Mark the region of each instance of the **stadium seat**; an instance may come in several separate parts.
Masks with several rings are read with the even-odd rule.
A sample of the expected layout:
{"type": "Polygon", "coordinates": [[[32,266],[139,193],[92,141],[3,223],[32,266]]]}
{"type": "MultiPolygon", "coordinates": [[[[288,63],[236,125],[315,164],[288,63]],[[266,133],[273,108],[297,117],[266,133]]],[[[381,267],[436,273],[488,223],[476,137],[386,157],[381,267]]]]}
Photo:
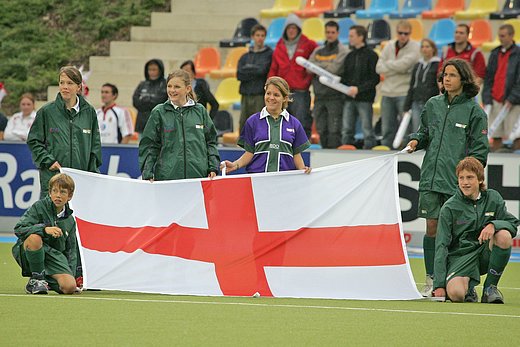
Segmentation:
{"type": "Polygon", "coordinates": [[[349,45],[349,31],[351,26],[355,25],[355,21],[353,19],[346,17],[347,18],[343,18],[338,21],[339,29],[339,36],[338,38],[341,43],[345,45],[349,45]]]}
{"type": "Polygon", "coordinates": [[[443,46],[447,45],[454,41],[454,34],[456,27],[456,23],[451,19],[445,18],[435,22],[431,28],[428,37],[435,42],[440,53],[443,46]]]}
{"type": "MultiPolygon", "coordinates": [[[[127,111],[128,110],[132,120],[132,129],[135,129],[135,125],[137,116],[137,110],[133,107],[127,107],[127,111]]],[[[132,143],[139,143],[139,139],[138,135],[140,135],[136,132],[134,132],[131,137],[129,142],[132,143]]]]}
{"type": "Polygon", "coordinates": [[[485,19],[477,19],[472,21],[470,25],[470,30],[468,39],[472,46],[476,47],[480,47],[484,42],[488,42],[492,40],[492,31],[491,26],[489,21],[485,19]]]}
{"type": "Polygon", "coordinates": [[[215,70],[210,71],[210,77],[214,79],[220,79],[230,77],[236,77],[236,73],[238,62],[240,58],[244,54],[249,50],[245,47],[236,47],[231,49],[228,54],[222,68],[215,70]]]}
{"type": "Polygon", "coordinates": [[[235,146],[237,143],[240,135],[238,130],[236,130],[232,132],[224,133],[222,136],[222,142],[224,146],[235,146]]]}
{"type": "Polygon", "coordinates": [[[464,10],[465,2],[464,0],[438,0],[434,8],[430,11],[423,11],[422,18],[427,19],[433,19],[448,18],[453,16],[456,11],[464,10]]]}
{"type": "Polygon", "coordinates": [[[372,22],[368,24],[367,32],[368,30],[367,39],[367,46],[372,47],[372,48],[380,44],[384,41],[391,40],[391,29],[389,24],[386,20],[382,19],[377,19],[372,22]]]}
{"type": "Polygon", "coordinates": [[[231,115],[228,111],[224,110],[219,110],[213,119],[213,122],[217,131],[217,137],[220,137],[224,135],[222,134],[234,132],[233,131],[233,119],[231,115]]]}
{"type": "Polygon", "coordinates": [[[325,12],[333,9],[333,0],[307,0],[303,9],[294,12],[298,17],[304,18],[317,17],[321,15],[325,12]]]}
{"type": "Polygon", "coordinates": [[[300,6],[300,0],[275,0],[272,8],[268,9],[264,9],[260,11],[260,16],[264,18],[269,18],[286,17],[290,13],[299,10],[300,6]]]}
{"type": "Polygon", "coordinates": [[[320,142],[320,136],[317,130],[315,120],[313,120],[311,127],[311,135],[309,139],[310,143],[313,144],[319,144],[320,142]]]}
{"type": "Polygon", "coordinates": [[[365,8],[365,0],[340,0],[335,10],[331,11],[327,11],[323,13],[324,18],[340,18],[349,17],[357,11],[365,8]]]}
{"type": "Polygon", "coordinates": [[[455,14],[455,19],[479,19],[488,18],[490,14],[498,10],[498,0],[471,0],[470,4],[466,10],[456,11],[455,14]]]}
{"type": "Polygon", "coordinates": [[[353,145],[349,144],[346,144],[342,145],[338,147],[337,148],[337,149],[342,150],[357,150],[357,148],[353,145]]]}
{"type": "Polygon", "coordinates": [[[431,0],[405,0],[401,9],[397,11],[392,11],[389,16],[391,19],[395,19],[414,18],[421,14],[424,11],[431,10],[431,0]]]}
{"type": "Polygon", "coordinates": [[[520,1],[516,0],[506,0],[503,7],[501,11],[491,13],[488,17],[492,20],[496,20],[511,19],[518,17],[520,14],[520,1]]]}
{"type": "Polygon", "coordinates": [[[356,19],[382,19],[384,15],[389,15],[393,11],[398,11],[398,0],[371,0],[370,7],[366,10],[358,10],[356,13],[356,19]]]}
{"type": "Polygon", "coordinates": [[[220,109],[225,110],[232,106],[235,102],[239,102],[241,98],[239,91],[239,82],[235,77],[230,77],[222,80],[218,86],[215,93],[215,97],[220,105],[220,109]]]}
{"type": "Polygon", "coordinates": [[[410,37],[412,40],[420,42],[424,37],[424,29],[423,25],[422,20],[417,19],[415,18],[410,18],[412,19],[408,19],[408,21],[412,27],[412,31],[410,37]]]}
{"type": "MultiPolygon", "coordinates": [[[[511,24],[514,28],[515,32],[514,39],[516,43],[520,42],[520,19],[507,19],[509,20],[505,20],[502,24],[511,24]]],[[[482,50],[487,52],[492,50],[496,47],[500,46],[500,42],[497,35],[496,39],[495,40],[483,43],[481,47],[482,50]]]]}
{"type": "Polygon", "coordinates": [[[201,48],[198,52],[195,57],[194,62],[196,73],[196,78],[205,78],[206,74],[213,70],[220,68],[220,54],[217,48],[211,47],[204,47],[206,48],[201,48]]]}
{"type": "Polygon", "coordinates": [[[282,37],[286,19],[285,17],[279,17],[281,18],[277,18],[273,19],[267,30],[266,38],[265,41],[265,45],[270,46],[268,47],[274,48],[281,37],[282,37]]]}
{"type": "Polygon", "coordinates": [[[372,150],[379,151],[388,151],[391,149],[387,146],[383,145],[380,145],[373,147],[372,150]]]}
{"type": "Polygon", "coordinates": [[[220,40],[220,47],[227,48],[225,47],[245,46],[250,43],[251,39],[251,30],[254,25],[258,24],[257,19],[250,17],[251,18],[246,18],[240,21],[240,23],[238,24],[232,39],[226,40],[220,40]]]}
{"type": "Polygon", "coordinates": [[[322,18],[309,18],[304,20],[302,26],[302,33],[310,39],[315,41],[319,44],[325,40],[324,28],[324,24],[322,18]]]}

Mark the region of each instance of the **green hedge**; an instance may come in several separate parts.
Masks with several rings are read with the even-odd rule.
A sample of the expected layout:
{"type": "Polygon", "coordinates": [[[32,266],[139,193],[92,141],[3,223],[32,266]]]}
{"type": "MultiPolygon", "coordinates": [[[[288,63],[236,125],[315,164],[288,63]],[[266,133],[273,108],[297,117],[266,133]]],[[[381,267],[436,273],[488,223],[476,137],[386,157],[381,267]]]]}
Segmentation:
{"type": "Polygon", "coordinates": [[[20,1],[0,1],[0,79],[4,84],[9,94],[3,99],[2,106],[3,112],[9,115],[18,110],[18,98],[25,92],[31,92],[40,100],[46,100],[47,85],[57,85],[57,71],[61,66],[70,64],[78,66],[83,65],[88,69],[88,58],[92,55],[109,55],[109,41],[129,39],[130,26],[135,25],[143,26],[150,25],[150,12],[155,11],[169,11],[171,0],[115,0],[111,1],[89,0],[22,0],[20,1]]]}

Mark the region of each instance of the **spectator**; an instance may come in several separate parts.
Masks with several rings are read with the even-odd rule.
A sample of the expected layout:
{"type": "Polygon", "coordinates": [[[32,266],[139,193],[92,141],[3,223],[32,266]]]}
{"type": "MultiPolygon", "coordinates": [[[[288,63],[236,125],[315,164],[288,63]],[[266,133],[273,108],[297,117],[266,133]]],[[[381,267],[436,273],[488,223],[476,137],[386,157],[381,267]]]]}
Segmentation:
{"type": "MultiPolygon", "coordinates": [[[[315,97],[314,102],[313,115],[320,138],[322,148],[336,148],[341,145],[341,135],[342,113],[344,101],[344,94],[335,90],[325,86],[319,82],[319,76],[315,75],[312,82],[315,97]]],[[[330,21],[325,24],[325,32],[326,40],[324,45],[319,47],[314,50],[309,59],[313,63],[326,70],[339,76],[343,70],[343,63],[349,50],[341,44],[338,39],[339,33],[339,25],[334,21],[330,21]]]]}
{"type": "Polygon", "coordinates": [[[309,89],[312,79],[312,74],[307,73],[306,69],[296,63],[296,59],[299,55],[307,60],[318,45],[301,33],[301,20],[294,14],[289,14],[286,19],[284,31],[282,37],[278,42],[273,53],[272,61],[268,77],[277,76],[281,77],[288,82],[294,102],[289,106],[287,111],[298,119],[302,125],[308,138],[311,134],[312,118],[310,112],[310,94],[309,89]]]}
{"type": "Polygon", "coordinates": [[[221,170],[225,167],[229,173],[244,166],[249,173],[272,172],[303,169],[306,173],[310,173],[311,169],[305,166],[301,153],[311,146],[300,122],[286,110],[290,99],[290,92],[288,83],[284,79],[275,76],[267,79],[265,89],[265,106],[262,110],[247,119],[243,132],[240,137],[238,144],[245,149],[245,153],[237,160],[232,162],[226,160],[221,166],[221,170]]]}
{"type": "Polygon", "coordinates": [[[249,52],[243,55],[239,60],[237,68],[237,79],[241,82],[239,91],[241,95],[241,107],[239,125],[239,131],[242,132],[245,123],[248,117],[255,113],[264,106],[264,87],[270,67],[272,58],[273,50],[269,47],[264,45],[266,34],[266,28],[258,23],[251,29],[251,36],[254,43],[249,49],[249,52]]]}
{"type": "Polygon", "coordinates": [[[4,132],[7,126],[8,122],[8,120],[5,115],[1,112],[0,113],[0,141],[4,140],[4,132]]]}
{"type": "Polygon", "coordinates": [[[153,108],[158,104],[165,102],[168,98],[166,91],[166,81],[164,77],[164,66],[162,60],[158,59],[153,59],[146,62],[144,70],[145,80],[140,82],[133,94],[133,105],[138,111],[135,127],[135,131],[141,136],[153,108]]]}
{"type": "Polygon", "coordinates": [[[219,109],[219,105],[216,99],[210,90],[209,84],[205,79],[201,78],[195,78],[196,74],[195,66],[192,60],[187,60],[181,64],[180,68],[188,72],[190,76],[191,80],[191,87],[194,93],[194,96],[198,99],[192,99],[199,103],[207,109],[207,104],[209,104],[211,108],[209,114],[213,120],[219,109]]]}
{"type": "Polygon", "coordinates": [[[72,66],[65,66],[59,70],[59,92],[55,101],[49,103],[39,109],[29,132],[27,143],[32,154],[33,160],[40,173],[41,198],[46,197],[50,178],[58,173],[62,166],[86,171],[99,173],[99,168],[101,164],[101,146],[98,123],[95,109],[81,96],[82,76],[78,69],[72,66]]]}
{"type": "Polygon", "coordinates": [[[426,218],[426,234],[423,239],[424,257],[426,272],[426,284],[423,290],[423,296],[430,296],[433,288],[433,276],[435,257],[435,239],[440,209],[444,203],[457,192],[457,178],[453,173],[459,161],[468,156],[475,157],[485,166],[489,150],[487,135],[487,117],[480,105],[475,102],[474,97],[479,93],[479,88],[474,79],[473,72],[469,63],[462,59],[455,58],[445,61],[443,69],[443,84],[442,95],[430,98],[426,103],[421,114],[421,122],[417,133],[411,134],[411,141],[407,144],[411,152],[421,149],[426,151],[421,168],[421,175],[419,185],[419,198],[418,217],[426,218]]]}
{"type": "Polygon", "coordinates": [[[398,39],[389,41],[382,50],[381,55],[376,67],[377,73],[385,76],[381,88],[382,99],[381,104],[381,121],[382,139],[381,144],[391,148],[398,128],[398,119],[405,111],[404,107],[411,77],[411,72],[414,66],[419,60],[420,56],[418,43],[410,39],[412,28],[409,22],[405,20],[400,20],[397,25],[397,29],[398,39]]]}
{"type": "Polygon", "coordinates": [[[482,303],[504,303],[503,297],[497,286],[511,255],[512,240],[516,235],[520,221],[507,211],[504,200],[496,190],[486,189],[484,181],[484,167],[478,160],[472,157],[468,157],[459,162],[456,168],[456,173],[458,180],[458,189],[455,195],[444,204],[440,212],[436,243],[434,287],[436,297],[446,297],[455,302],[477,302],[478,298],[474,287],[479,284],[481,275],[487,274],[483,287],[482,303]]]}
{"type": "Polygon", "coordinates": [[[151,114],[139,145],[139,164],[143,179],[152,181],[184,179],[188,178],[215,177],[218,172],[218,166],[220,161],[217,146],[216,129],[205,108],[194,101],[195,96],[192,91],[190,75],[186,71],[179,69],[169,75],[167,81],[168,101],[154,108],[151,114]]]}
{"type": "Polygon", "coordinates": [[[467,24],[458,24],[454,35],[455,41],[447,46],[444,50],[441,63],[439,67],[440,69],[444,61],[456,57],[468,61],[471,65],[476,75],[476,83],[480,86],[486,74],[486,66],[484,56],[480,50],[472,46],[470,42],[468,41],[470,28],[467,24]]]}
{"type": "Polygon", "coordinates": [[[355,140],[354,138],[357,119],[360,116],[362,125],[364,141],[363,148],[370,149],[376,145],[376,141],[372,124],[373,110],[372,105],[374,101],[376,93],[376,87],[380,80],[380,76],[376,73],[376,67],[378,60],[377,54],[370,48],[366,45],[367,33],[367,29],[359,25],[355,25],[350,28],[349,35],[349,42],[352,50],[345,59],[344,64],[344,70],[341,82],[351,87],[350,91],[344,103],[343,115],[342,144],[354,144],[355,140]]]}
{"type": "Polygon", "coordinates": [[[24,214],[15,227],[15,234],[18,239],[12,250],[13,256],[22,269],[22,276],[30,277],[29,281],[25,288],[27,294],[45,294],[51,289],[61,294],[72,294],[77,291],[75,278],[78,258],[77,257],[76,224],[69,203],[74,193],[75,185],[71,177],[61,173],[50,179],[48,188],[45,197],[33,204],[24,214]]]}
{"type": "MultiPolygon", "coordinates": [[[[508,114],[504,120],[492,134],[493,140],[491,150],[496,151],[503,147],[502,137],[509,136],[513,130],[514,125],[520,121],[520,48],[514,43],[514,27],[509,24],[505,24],[499,27],[498,35],[501,45],[493,50],[490,55],[483,88],[482,97],[484,105],[490,105],[491,109],[489,116],[489,126],[493,123],[503,106],[508,110],[508,114]]],[[[515,137],[513,134],[513,150],[520,150],[520,135],[515,137]]]]}
{"type": "Polygon", "coordinates": [[[36,115],[35,106],[35,100],[32,94],[26,93],[21,96],[19,105],[21,111],[14,114],[9,120],[5,129],[4,136],[4,140],[11,141],[19,141],[26,142],[29,131],[32,124],[34,120],[36,115]]]}
{"type": "Polygon", "coordinates": [[[118,96],[118,88],[114,85],[106,82],[101,89],[101,98],[103,105],[102,107],[96,110],[100,130],[101,144],[115,144],[119,143],[124,144],[128,143],[133,133],[133,126],[131,117],[129,112],[127,109],[117,106],[115,102],[118,96]]]}
{"type": "Polygon", "coordinates": [[[432,40],[426,38],[421,41],[421,57],[419,61],[414,67],[411,76],[410,84],[405,103],[404,110],[410,110],[412,116],[410,126],[412,132],[417,132],[420,122],[420,115],[426,101],[430,98],[439,94],[438,80],[437,75],[439,68],[440,59],[437,55],[438,53],[436,45],[432,40]]]}

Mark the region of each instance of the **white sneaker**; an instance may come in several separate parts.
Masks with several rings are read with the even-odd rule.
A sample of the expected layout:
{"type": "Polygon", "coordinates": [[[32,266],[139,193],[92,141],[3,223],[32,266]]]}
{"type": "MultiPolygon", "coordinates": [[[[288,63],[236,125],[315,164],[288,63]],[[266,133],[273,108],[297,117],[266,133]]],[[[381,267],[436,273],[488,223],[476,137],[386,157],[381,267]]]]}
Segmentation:
{"type": "Polygon", "coordinates": [[[425,284],[421,292],[421,295],[424,297],[432,297],[433,287],[433,277],[430,275],[426,275],[425,284]]]}

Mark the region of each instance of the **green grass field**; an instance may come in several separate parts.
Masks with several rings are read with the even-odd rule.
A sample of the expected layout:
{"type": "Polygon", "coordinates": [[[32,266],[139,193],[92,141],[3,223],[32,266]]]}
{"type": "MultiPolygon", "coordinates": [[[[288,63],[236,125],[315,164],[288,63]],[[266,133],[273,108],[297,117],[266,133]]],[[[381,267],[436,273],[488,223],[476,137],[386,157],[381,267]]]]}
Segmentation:
{"type": "MultiPolygon", "coordinates": [[[[0,346],[22,346],[32,344],[43,346],[82,345],[212,345],[323,345],[409,345],[413,346],[426,345],[495,345],[508,346],[517,345],[519,339],[520,309],[520,263],[510,263],[500,284],[506,301],[506,305],[440,303],[421,301],[366,301],[221,297],[171,296],[108,291],[88,291],[79,295],[67,296],[54,294],[35,296],[23,294],[27,279],[21,277],[20,272],[10,253],[11,244],[0,243],[0,346]]],[[[412,268],[417,282],[421,282],[424,276],[422,259],[411,259],[412,268]]]]}

